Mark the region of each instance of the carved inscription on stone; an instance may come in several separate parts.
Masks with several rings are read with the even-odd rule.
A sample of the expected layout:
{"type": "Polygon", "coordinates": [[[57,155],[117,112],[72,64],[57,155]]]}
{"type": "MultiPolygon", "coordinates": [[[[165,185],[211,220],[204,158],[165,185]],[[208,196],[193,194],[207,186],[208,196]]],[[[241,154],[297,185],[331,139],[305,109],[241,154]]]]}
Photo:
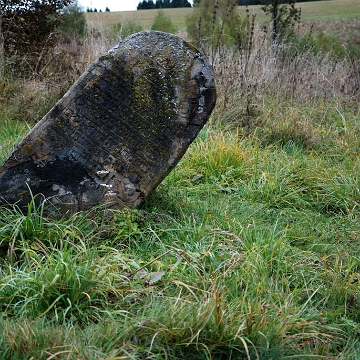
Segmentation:
{"type": "Polygon", "coordinates": [[[181,39],[170,34],[152,31],[145,31],[131,36],[107,52],[92,64],[48,114],[36,125],[5,161],[0,169],[0,203],[26,205],[33,194],[43,194],[61,212],[82,210],[103,202],[120,207],[126,206],[134,208],[146,198],[176,165],[209,117],[216,101],[215,83],[211,67],[203,55],[192,46],[181,39]]]}

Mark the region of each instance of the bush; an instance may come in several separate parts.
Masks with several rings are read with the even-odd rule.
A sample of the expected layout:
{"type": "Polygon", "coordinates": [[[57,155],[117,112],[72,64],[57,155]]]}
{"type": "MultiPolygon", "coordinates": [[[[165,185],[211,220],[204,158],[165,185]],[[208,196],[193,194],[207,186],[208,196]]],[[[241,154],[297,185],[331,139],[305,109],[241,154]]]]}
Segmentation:
{"type": "Polygon", "coordinates": [[[193,12],[186,20],[187,33],[194,42],[196,46],[201,48],[205,53],[207,48],[211,48],[213,56],[221,45],[227,45],[235,46],[239,49],[248,49],[252,43],[253,28],[254,20],[252,23],[248,14],[245,18],[241,16],[237,8],[237,1],[231,0],[220,0],[216,2],[209,0],[203,0],[195,7],[193,12]]]}
{"type": "Polygon", "coordinates": [[[4,53],[4,57],[11,58],[12,63],[16,65],[20,65],[16,72],[37,73],[47,61],[46,56],[49,51],[54,45],[57,39],[55,35],[62,18],[61,10],[66,6],[70,4],[71,0],[36,0],[32,1],[22,0],[10,0],[0,2],[0,22],[1,26],[0,30],[2,41],[2,45],[4,53]]]}
{"type": "Polygon", "coordinates": [[[63,11],[63,20],[58,29],[64,34],[69,35],[79,36],[84,37],[87,31],[87,26],[85,14],[81,7],[76,3],[67,7],[63,11]]]}
{"type": "Polygon", "coordinates": [[[171,33],[175,33],[176,30],[170,18],[167,17],[162,10],[160,10],[155,17],[153,23],[151,27],[151,30],[155,30],[160,31],[171,33]]]}
{"type": "Polygon", "coordinates": [[[111,26],[109,33],[110,37],[116,41],[118,41],[127,37],[135,33],[140,32],[144,30],[142,25],[138,22],[132,21],[130,21],[123,24],[119,22],[111,26]]]}
{"type": "Polygon", "coordinates": [[[352,42],[345,44],[336,36],[327,35],[322,31],[314,35],[311,31],[306,33],[302,36],[297,36],[294,34],[289,37],[291,43],[300,51],[310,51],[315,54],[319,54],[320,52],[327,53],[334,59],[343,59],[348,56],[351,59],[358,59],[360,52],[360,47],[352,42]]]}

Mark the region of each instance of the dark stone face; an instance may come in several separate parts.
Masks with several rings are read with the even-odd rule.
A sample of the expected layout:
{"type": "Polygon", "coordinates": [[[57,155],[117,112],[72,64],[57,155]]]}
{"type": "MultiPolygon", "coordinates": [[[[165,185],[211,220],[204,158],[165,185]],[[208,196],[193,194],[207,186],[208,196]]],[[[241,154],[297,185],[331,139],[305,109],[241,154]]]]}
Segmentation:
{"type": "Polygon", "coordinates": [[[147,31],[132,35],[106,53],[90,66],[59,102],[31,131],[5,161],[0,169],[0,203],[26,205],[34,194],[42,194],[51,204],[62,212],[83,210],[104,202],[120,207],[127,206],[133,208],[139,205],[156,187],[176,165],[208,119],[216,101],[215,83],[211,67],[203,55],[188,43],[170,34],[152,31],[147,31]]]}

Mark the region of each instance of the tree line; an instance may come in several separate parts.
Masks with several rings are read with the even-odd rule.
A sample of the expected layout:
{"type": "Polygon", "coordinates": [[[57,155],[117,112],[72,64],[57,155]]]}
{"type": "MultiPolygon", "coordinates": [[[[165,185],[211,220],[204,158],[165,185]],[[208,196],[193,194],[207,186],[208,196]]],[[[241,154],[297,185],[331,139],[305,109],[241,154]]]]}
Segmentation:
{"type": "MultiPolygon", "coordinates": [[[[98,12],[97,8],[91,9],[93,8],[88,8],[87,7],[86,12],[98,12]]],[[[107,7],[106,6],[105,12],[110,12],[110,9],[107,7]]],[[[102,12],[101,8],[99,11],[100,12],[102,12]]]]}
{"type": "MultiPolygon", "coordinates": [[[[264,4],[264,0],[238,0],[238,4],[239,6],[256,5],[262,5],[264,4]]],[[[317,1],[325,1],[323,0],[296,0],[296,3],[304,2],[317,1]]],[[[274,1],[266,1],[269,3],[275,3],[276,1],[276,0],[274,1]]],[[[279,3],[283,3],[285,1],[278,1],[279,3]]],[[[197,1],[195,2],[198,3],[201,1],[201,0],[197,1]]]]}
{"type": "Polygon", "coordinates": [[[172,8],[191,7],[191,5],[188,0],[156,0],[155,4],[153,0],[144,0],[138,4],[137,9],[138,10],[153,9],[172,8]]]}
{"type": "MultiPolygon", "coordinates": [[[[138,3],[137,10],[154,9],[169,8],[192,7],[188,0],[156,0],[155,2],[152,0],[144,0],[138,3]]],[[[265,3],[270,3],[270,4],[278,2],[279,3],[283,3],[287,1],[268,0],[270,1],[258,0],[238,0],[238,6],[257,5],[262,5],[265,3]]],[[[322,0],[298,0],[295,2],[324,1],[322,0]]],[[[202,0],[194,0],[194,5],[199,4],[202,0]]]]}

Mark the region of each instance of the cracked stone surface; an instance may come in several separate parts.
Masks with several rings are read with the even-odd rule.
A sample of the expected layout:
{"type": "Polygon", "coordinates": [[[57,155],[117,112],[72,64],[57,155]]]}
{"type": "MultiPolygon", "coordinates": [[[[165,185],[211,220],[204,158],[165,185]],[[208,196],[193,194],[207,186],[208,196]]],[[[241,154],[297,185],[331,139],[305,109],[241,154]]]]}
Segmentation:
{"type": "Polygon", "coordinates": [[[196,48],[174,35],[153,31],[144,31],[129,37],[103,55],[89,67],[58,103],[53,108],[28,134],[3,163],[0,169],[0,204],[15,204],[26,206],[33,195],[40,194],[48,200],[52,207],[61,213],[85,210],[102,203],[121,208],[125,206],[135,208],[151,193],[176,165],[208,119],[215,105],[216,99],[215,81],[211,67],[206,59],[196,48]]]}

